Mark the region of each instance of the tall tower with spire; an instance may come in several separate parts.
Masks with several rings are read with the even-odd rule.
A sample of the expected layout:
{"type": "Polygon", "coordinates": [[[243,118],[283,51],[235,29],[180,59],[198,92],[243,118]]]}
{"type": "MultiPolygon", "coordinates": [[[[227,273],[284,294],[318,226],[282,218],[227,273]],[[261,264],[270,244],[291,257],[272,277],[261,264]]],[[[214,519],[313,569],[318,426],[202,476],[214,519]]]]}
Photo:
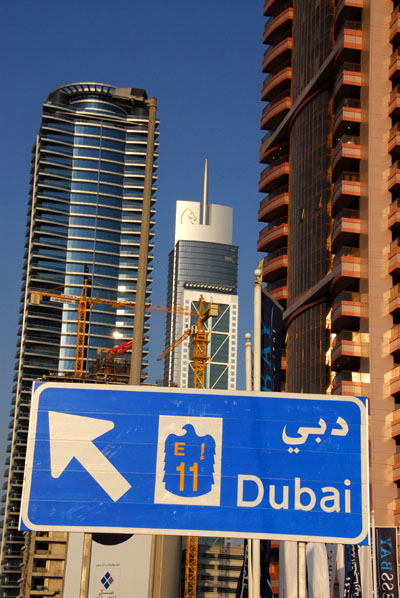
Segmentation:
{"type": "MultiPolygon", "coordinates": [[[[176,201],[175,235],[174,247],[169,256],[167,304],[181,305],[196,314],[200,294],[207,301],[218,303],[220,307],[218,316],[209,319],[207,324],[209,331],[208,353],[209,357],[206,369],[205,382],[207,388],[222,389],[234,389],[236,385],[236,365],[238,310],[237,281],[238,259],[238,247],[232,244],[233,208],[216,204],[208,204],[208,163],[205,159],[202,202],[188,201],[176,201]]],[[[164,367],[164,384],[170,386],[193,387],[193,373],[190,340],[186,339],[165,358],[164,367]]],[[[167,314],[165,345],[166,348],[184,333],[196,320],[196,316],[185,316],[178,314],[167,314]]]]}

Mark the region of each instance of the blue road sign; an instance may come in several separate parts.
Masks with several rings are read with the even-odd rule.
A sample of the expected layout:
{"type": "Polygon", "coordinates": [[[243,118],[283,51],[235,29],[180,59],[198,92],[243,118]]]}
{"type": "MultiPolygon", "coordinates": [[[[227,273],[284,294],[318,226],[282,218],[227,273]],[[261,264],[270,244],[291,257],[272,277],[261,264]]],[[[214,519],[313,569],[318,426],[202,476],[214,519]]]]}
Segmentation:
{"type": "Polygon", "coordinates": [[[45,383],[34,385],[20,521],[20,529],[98,532],[122,532],[306,540],[352,543],[367,542],[368,516],[367,421],[365,400],[354,397],[176,389],[78,384],[45,383]]]}

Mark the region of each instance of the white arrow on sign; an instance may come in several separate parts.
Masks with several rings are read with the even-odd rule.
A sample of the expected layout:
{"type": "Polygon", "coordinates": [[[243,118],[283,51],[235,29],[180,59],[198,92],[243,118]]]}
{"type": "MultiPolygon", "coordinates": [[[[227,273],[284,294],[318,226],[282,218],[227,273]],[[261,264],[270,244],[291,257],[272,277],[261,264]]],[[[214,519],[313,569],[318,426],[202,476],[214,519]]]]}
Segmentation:
{"type": "Polygon", "coordinates": [[[132,487],[129,483],[95,445],[92,441],[115,427],[113,421],[49,411],[49,426],[51,470],[52,477],[57,478],[61,475],[74,456],[87,471],[111,498],[115,502],[132,487]]]}

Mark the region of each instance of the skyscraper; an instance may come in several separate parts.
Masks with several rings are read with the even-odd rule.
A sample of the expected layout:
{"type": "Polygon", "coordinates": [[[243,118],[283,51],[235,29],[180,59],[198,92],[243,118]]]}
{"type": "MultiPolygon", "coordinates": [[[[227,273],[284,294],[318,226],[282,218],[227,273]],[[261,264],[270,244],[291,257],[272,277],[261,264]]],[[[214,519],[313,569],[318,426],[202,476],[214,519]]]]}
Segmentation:
{"type": "Polygon", "coordinates": [[[262,67],[265,76],[261,99],[266,102],[260,125],[266,132],[261,143],[260,160],[265,166],[260,178],[259,189],[264,195],[259,208],[259,220],[266,223],[258,237],[258,249],[265,253],[263,275],[269,293],[285,307],[284,316],[287,358],[286,391],[366,395],[370,402],[370,464],[371,504],[377,525],[393,525],[399,522],[400,504],[398,496],[399,470],[396,448],[400,438],[399,263],[399,135],[400,17],[399,0],[297,0],[266,0],[264,4],[265,26],[262,40],[266,46],[262,67]]]}
{"type": "MultiPolygon", "coordinates": [[[[150,111],[155,104],[142,89],[117,87],[98,83],[75,83],[58,88],[51,92],[43,106],[41,127],[32,151],[31,174],[26,235],[16,369],[8,463],[9,470],[5,496],[4,521],[1,555],[1,596],[15,596],[19,595],[18,582],[21,575],[23,535],[17,531],[29,414],[31,382],[47,374],[74,375],[77,341],[77,303],[64,298],[56,302],[44,297],[40,304],[30,302],[31,291],[80,296],[86,278],[91,296],[116,301],[136,301],[142,217],[147,186],[151,202],[150,227],[154,226],[157,141],[154,147],[150,111]]],[[[85,326],[84,374],[95,361],[97,350],[132,339],[134,309],[116,309],[107,305],[98,304],[91,307],[85,326]]],[[[149,287],[154,232],[144,241],[149,247],[146,283],[149,287]]],[[[43,576],[38,575],[34,583],[39,587],[43,587],[43,576]]],[[[42,543],[48,545],[48,533],[42,543]]]]}
{"type": "MultiPolygon", "coordinates": [[[[213,302],[219,305],[219,315],[209,318],[206,324],[208,332],[207,362],[205,376],[205,387],[217,389],[236,389],[237,328],[238,318],[237,276],[238,262],[238,247],[232,244],[232,225],[233,211],[231,207],[207,203],[207,163],[206,161],[204,183],[203,202],[178,201],[176,207],[175,232],[175,245],[169,256],[167,304],[181,306],[195,315],[167,314],[166,337],[166,348],[170,345],[195,323],[199,306],[199,299],[201,294],[206,302],[213,302]]],[[[193,365],[191,359],[190,339],[187,338],[166,356],[164,366],[164,384],[168,386],[193,387],[193,365]]]]}

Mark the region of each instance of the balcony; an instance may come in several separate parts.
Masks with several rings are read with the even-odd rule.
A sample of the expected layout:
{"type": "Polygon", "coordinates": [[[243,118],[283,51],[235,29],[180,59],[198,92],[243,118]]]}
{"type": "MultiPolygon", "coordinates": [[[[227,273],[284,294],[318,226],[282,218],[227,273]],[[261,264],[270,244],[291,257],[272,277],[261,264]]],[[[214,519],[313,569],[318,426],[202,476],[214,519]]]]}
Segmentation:
{"type": "Polygon", "coordinates": [[[333,154],[332,167],[332,171],[337,173],[339,169],[347,171],[353,171],[357,172],[359,168],[359,161],[361,157],[361,153],[360,138],[355,135],[342,135],[335,147],[333,154]]]}
{"type": "Polygon", "coordinates": [[[390,169],[388,184],[389,190],[393,193],[399,193],[400,191],[400,161],[396,160],[392,165],[390,169]]]}
{"type": "Polygon", "coordinates": [[[61,566],[57,567],[48,566],[50,567],[42,567],[34,566],[32,572],[32,577],[44,577],[48,578],[57,577],[55,578],[63,577],[64,573],[64,567],[61,566]]]}
{"type": "Polygon", "coordinates": [[[9,543],[16,543],[20,544],[24,542],[24,538],[21,532],[21,535],[6,534],[5,539],[6,542],[9,543]]]}
{"type": "MultiPolygon", "coordinates": [[[[266,131],[261,140],[260,152],[260,156],[262,155],[265,150],[265,147],[267,143],[268,142],[272,132],[270,131],[266,131]]],[[[262,161],[261,159],[260,157],[260,161],[262,161]]]]}
{"type": "MultiPolygon", "coordinates": [[[[44,585],[35,585],[37,586],[32,586],[30,592],[30,596],[35,597],[42,598],[46,596],[49,596],[49,598],[55,595],[54,591],[48,587],[44,585]]],[[[58,596],[61,592],[61,591],[56,595],[58,596]]]]}
{"type": "Polygon", "coordinates": [[[360,185],[360,175],[356,172],[342,172],[336,180],[333,191],[332,198],[332,216],[334,217],[343,209],[359,209],[360,185]]]}
{"type": "MultiPolygon", "coordinates": [[[[22,497],[22,493],[16,492],[11,492],[9,495],[9,499],[12,501],[20,501],[22,497]]],[[[6,496],[5,494],[4,497],[6,496]]],[[[3,502],[5,502],[4,500],[3,502]]]]}
{"type": "Polygon", "coordinates": [[[263,271],[262,273],[264,282],[273,282],[279,279],[286,278],[288,262],[287,248],[280,248],[270,253],[264,258],[263,271]]]}
{"type": "Polygon", "coordinates": [[[390,383],[390,391],[391,395],[397,399],[399,399],[400,397],[400,366],[396,366],[391,370],[390,383]]]}
{"type": "Polygon", "coordinates": [[[393,472],[393,482],[399,482],[400,480],[400,453],[397,453],[393,455],[393,466],[392,464],[393,472]]]}
{"type": "Polygon", "coordinates": [[[6,588],[7,593],[3,593],[3,596],[8,596],[10,595],[8,590],[7,589],[11,590],[12,592],[11,596],[18,596],[19,594],[19,576],[14,579],[15,580],[9,579],[6,575],[1,585],[2,588],[6,588]]]}
{"type": "Polygon", "coordinates": [[[400,85],[396,85],[392,90],[390,95],[389,108],[389,116],[393,119],[399,119],[400,117],[400,85]]]}
{"type": "Polygon", "coordinates": [[[22,551],[20,550],[16,550],[8,549],[6,550],[5,550],[4,554],[7,559],[21,559],[22,557],[22,551]]]}
{"type": "Polygon", "coordinates": [[[283,91],[279,96],[275,98],[268,104],[264,108],[262,114],[260,125],[260,129],[273,129],[280,123],[291,108],[292,102],[288,91],[283,91]]]}
{"type": "Polygon", "coordinates": [[[287,95],[290,96],[290,90],[292,75],[292,66],[286,66],[281,70],[276,73],[272,73],[268,75],[264,79],[261,93],[261,97],[262,101],[270,101],[274,99],[278,94],[285,90],[287,91],[287,95]]]}
{"type": "Polygon", "coordinates": [[[400,358],[400,324],[396,324],[398,325],[393,326],[390,331],[390,339],[389,348],[390,352],[393,356],[397,362],[400,358]]]}
{"type": "Polygon", "coordinates": [[[285,308],[287,303],[288,296],[287,279],[282,279],[267,284],[267,288],[266,289],[269,294],[285,308]]]}
{"type": "Polygon", "coordinates": [[[392,276],[400,276],[400,238],[396,238],[390,245],[389,250],[389,274],[392,276]]]}
{"type": "Polygon", "coordinates": [[[361,268],[360,252],[358,248],[350,247],[344,247],[338,251],[333,260],[333,269],[335,273],[332,283],[332,289],[333,293],[337,294],[342,291],[346,290],[354,292],[358,292],[359,288],[359,283],[361,268]]]}
{"type": "Polygon", "coordinates": [[[271,16],[275,13],[276,9],[276,7],[279,3],[282,0],[265,0],[263,12],[264,16],[271,16]]]}
{"type": "Polygon", "coordinates": [[[332,387],[332,394],[339,395],[361,396],[366,393],[362,386],[368,383],[370,379],[369,374],[343,370],[335,374],[332,387]]]}
{"type": "Polygon", "coordinates": [[[361,313],[361,307],[360,294],[346,291],[342,291],[333,301],[331,319],[331,331],[337,333],[345,329],[354,331],[359,329],[359,324],[361,313]]]}
{"type": "Polygon", "coordinates": [[[290,1],[283,3],[283,6],[279,5],[279,14],[272,16],[267,22],[263,34],[263,44],[276,44],[290,35],[292,28],[293,16],[294,10],[293,12],[292,2],[290,1]]]}
{"type": "Polygon", "coordinates": [[[362,48],[363,35],[361,22],[357,21],[345,20],[337,35],[335,44],[337,60],[343,60],[345,61],[358,62],[362,48]]]}
{"type": "Polygon", "coordinates": [[[392,13],[391,17],[390,26],[389,41],[394,45],[398,45],[400,41],[400,19],[399,4],[392,13]]]}
{"type": "Polygon", "coordinates": [[[343,330],[335,336],[332,351],[332,370],[359,370],[360,366],[360,360],[362,353],[362,345],[368,344],[369,337],[368,333],[365,333],[343,330]]]}
{"type": "Polygon", "coordinates": [[[280,247],[287,246],[288,228],[287,218],[281,218],[268,224],[260,231],[257,244],[257,250],[263,252],[271,252],[280,247]]]}
{"type": "Polygon", "coordinates": [[[47,548],[41,544],[42,547],[38,547],[38,544],[36,544],[34,550],[34,554],[35,558],[42,559],[44,556],[47,560],[51,560],[53,563],[64,559],[65,554],[64,547],[57,545],[60,543],[55,544],[54,542],[49,543],[47,548]]]}
{"type": "Polygon", "coordinates": [[[361,230],[360,214],[358,210],[342,209],[337,215],[334,221],[331,236],[332,252],[335,253],[343,246],[359,247],[359,238],[361,230]]]}
{"type": "Polygon", "coordinates": [[[398,84],[400,81],[400,53],[399,48],[396,48],[392,54],[390,58],[389,69],[389,77],[394,84],[398,84]]]}
{"type": "Polygon", "coordinates": [[[12,581],[19,581],[21,576],[21,573],[20,568],[17,568],[17,564],[15,561],[11,561],[4,567],[4,571],[6,571],[6,576],[5,580],[12,581]]]}
{"type": "Polygon", "coordinates": [[[400,435],[400,409],[396,409],[396,410],[392,412],[392,437],[396,437],[400,435]]]}
{"type": "Polygon", "coordinates": [[[345,62],[338,71],[333,90],[333,94],[335,107],[341,98],[359,98],[359,95],[362,82],[361,68],[359,63],[351,62],[345,62]]]}
{"type": "Polygon", "coordinates": [[[348,131],[351,126],[358,125],[361,121],[361,114],[360,99],[344,98],[339,104],[336,109],[333,126],[333,137],[339,137],[348,131]]]}
{"type": "Polygon", "coordinates": [[[287,216],[288,210],[289,198],[288,187],[283,187],[270,194],[261,201],[259,210],[258,211],[258,220],[261,221],[268,222],[280,217],[287,216]]]}
{"type": "Polygon", "coordinates": [[[262,192],[269,193],[283,186],[287,186],[290,169],[289,163],[287,157],[282,157],[269,164],[261,173],[259,185],[259,191],[262,192]]]}
{"type": "Polygon", "coordinates": [[[400,233],[400,199],[395,199],[392,203],[390,207],[388,221],[388,226],[396,235],[400,233]]]}
{"type": "Polygon", "coordinates": [[[388,150],[392,157],[396,159],[400,158],[400,123],[396,123],[390,130],[389,137],[388,150]]]}
{"type": "Polygon", "coordinates": [[[290,66],[291,60],[291,54],[293,46],[293,37],[288,37],[276,45],[269,48],[265,51],[262,66],[262,72],[276,72],[286,66],[290,66]]]}
{"type": "Polygon", "coordinates": [[[389,311],[392,316],[396,316],[396,317],[400,315],[400,284],[397,284],[392,287],[390,291],[389,306],[389,311]]]}
{"type": "Polygon", "coordinates": [[[335,36],[338,30],[342,27],[344,20],[359,21],[361,20],[361,11],[364,4],[363,0],[339,0],[336,6],[335,17],[335,36]]]}
{"type": "Polygon", "coordinates": [[[46,531],[44,532],[37,532],[36,535],[37,540],[41,541],[49,539],[53,541],[54,542],[55,541],[59,544],[66,543],[67,541],[67,533],[65,532],[53,532],[46,531]]]}

